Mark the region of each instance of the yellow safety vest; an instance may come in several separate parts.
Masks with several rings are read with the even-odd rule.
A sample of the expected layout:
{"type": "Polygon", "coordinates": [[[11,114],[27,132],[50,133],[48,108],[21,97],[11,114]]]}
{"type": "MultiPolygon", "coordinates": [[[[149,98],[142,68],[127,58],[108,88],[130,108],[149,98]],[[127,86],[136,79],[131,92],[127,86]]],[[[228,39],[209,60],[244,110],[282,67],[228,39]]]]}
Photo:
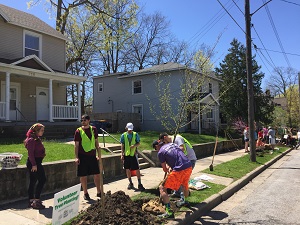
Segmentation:
{"type": "Polygon", "coordinates": [[[129,142],[128,137],[128,133],[126,132],[124,132],[124,139],[125,145],[124,143],[125,151],[124,149],[125,153],[125,156],[134,156],[135,152],[135,149],[131,149],[130,147],[131,143],[135,143],[136,139],[136,132],[133,132],[132,135],[132,139],[130,143],[129,142]]]}
{"type": "Polygon", "coordinates": [[[82,138],[81,144],[85,152],[88,152],[95,149],[95,139],[94,132],[92,128],[92,126],[90,126],[91,134],[92,136],[90,140],[88,136],[87,136],[85,132],[82,128],[83,127],[78,128],[79,132],[80,132],[81,140],[82,138]]]}
{"type": "Polygon", "coordinates": [[[192,146],[187,139],[182,136],[178,134],[180,136],[183,138],[185,143],[184,142],[184,154],[187,155],[188,154],[186,149],[186,145],[185,144],[187,144],[190,148],[194,148],[192,146]]]}

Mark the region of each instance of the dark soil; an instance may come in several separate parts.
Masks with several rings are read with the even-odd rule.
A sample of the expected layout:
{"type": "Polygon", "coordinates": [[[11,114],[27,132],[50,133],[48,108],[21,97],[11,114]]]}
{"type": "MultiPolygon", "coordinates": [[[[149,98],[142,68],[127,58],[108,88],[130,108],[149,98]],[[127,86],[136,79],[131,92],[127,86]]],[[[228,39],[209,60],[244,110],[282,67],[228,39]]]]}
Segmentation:
{"type": "Polygon", "coordinates": [[[112,195],[110,191],[105,194],[104,217],[104,221],[102,217],[102,213],[101,200],[98,202],[93,204],[77,218],[73,221],[72,221],[71,225],[83,225],[87,224],[92,225],[154,225],[161,225],[164,221],[151,214],[147,212],[142,211],[141,205],[132,201],[129,196],[122,191],[115,192],[112,195]]]}

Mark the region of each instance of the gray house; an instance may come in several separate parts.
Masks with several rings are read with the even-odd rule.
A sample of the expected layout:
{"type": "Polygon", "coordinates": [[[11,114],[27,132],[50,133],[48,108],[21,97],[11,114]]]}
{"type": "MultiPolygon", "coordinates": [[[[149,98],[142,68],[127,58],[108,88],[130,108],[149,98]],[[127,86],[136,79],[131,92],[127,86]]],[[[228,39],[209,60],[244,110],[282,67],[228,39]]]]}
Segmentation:
{"type": "MultiPolygon", "coordinates": [[[[157,82],[161,84],[162,89],[165,87],[164,84],[168,84],[172,93],[171,102],[172,110],[176,113],[179,109],[178,99],[180,98],[181,88],[187,74],[203,77],[201,88],[201,99],[193,109],[185,111],[185,124],[179,131],[187,131],[200,133],[208,129],[215,129],[219,123],[219,105],[218,101],[219,95],[219,82],[223,81],[213,76],[202,76],[200,72],[186,67],[180,64],[174,63],[167,63],[155,66],[130,73],[123,73],[105,74],[94,77],[93,96],[93,113],[114,113],[118,112],[129,113],[140,113],[141,131],[152,130],[158,131],[167,130],[162,125],[155,115],[159,111],[157,107],[159,104],[157,82]],[[153,108],[158,110],[153,112],[153,108]]],[[[192,97],[188,104],[195,104],[192,97]]]]}
{"type": "MultiPolygon", "coordinates": [[[[66,92],[66,86],[76,84],[79,90],[80,84],[85,78],[66,73],[66,37],[38,18],[30,14],[0,4],[0,106],[0,121],[48,121],[52,122],[73,120],[80,120],[80,106],[71,106],[67,105],[66,92]]],[[[78,95],[80,98],[80,91],[78,95]]]]}

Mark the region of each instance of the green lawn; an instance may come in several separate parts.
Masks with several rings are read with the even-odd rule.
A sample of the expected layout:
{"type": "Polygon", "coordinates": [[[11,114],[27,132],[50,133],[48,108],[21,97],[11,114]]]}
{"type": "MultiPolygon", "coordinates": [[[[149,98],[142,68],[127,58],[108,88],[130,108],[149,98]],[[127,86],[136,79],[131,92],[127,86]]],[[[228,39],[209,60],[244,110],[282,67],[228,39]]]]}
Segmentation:
{"type": "MultiPolygon", "coordinates": [[[[228,177],[237,180],[241,178],[258,167],[266,163],[277,156],[281,154],[289,148],[287,147],[280,147],[279,150],[274,151],[271,155],[268,150],[263,154],[258,154],[256,158],[257,162],[251,162],[250,155],[246,155],[242,157],[234,159],[230,161],[214,166],[213,172],[208,169],[206,169],[200,172],[209,174],[213,174],[222,177],[228,177]]],[[[190,203],[192,207],[199,203],[203,201],[214,194],[218,193],[226,187],[226,186],[209,182],[204,181],[202,182],[206,184],[211,188],[207,188],[202,190],[191,190],[191,195],[187,199],[190,203]]],[[[132,200],[137,201],[141,199],[145,200],[159,197],[158,195],[157,187],[146,191],[132,197],[132,200]]],[[[185,210],[184,206],[182,210],[185,210]]]]}
{"type": "MultiPolygon", "coordinates": [[[[139,148],[141,150],[148,150],[152,149],[152,143],[153,141],[158,139],[160,133],[158,132],[150,131],[146,131],[144,132],[138,132],[139,135],[141,140],[141,144],[139,148]]],[[[192,145],[195,144],[205,143],[210,142],[215,142],[216,137],[215,136],[186,133],[182,133],[181,135],[185,137],[192,145]]],[[[118,140],[118,141],[108,136],[109,137],[104,137],[104,141],[107,143],[119,143],[120,137],[122,133],[112,133],[110,134],[118,140]]],[[[101,135],[99,138],[99,142],[103,144],[103,138],[101,135]]],[[[221,141],[226,140],[225,138],[219,137],[218,136],[218,140],[221,141]]]]}
{"type": "MultiPolygon", "coordinates": [[[[43,139],[43,143],[45,147],[46,151],[46,156],[43,162],[50,162],[54,161],[70,159],[74,159],[74,146],[70,144],[65,143],[60,140],[48,140],[45,136],[43,139]]],[[[0,153],[9,152],[14,152],[24,155],[19,165],[23,165],[26,164],[27,155],[27,151],[24,146],[22,139],[14,138],[8,139],[0,139],[0,153]]],[[[138,150],[152,150],[152,142],[158,138],[160,132],[152,132],[148,131],[146,132],[139,132],[141,140],[141,144],[138,150]]],[[[192,144],[211,142],[215,141],[215,136],[193,134],[186,133],[182,135],[187,138],[192,144]]],[[[120,139],[121,133],[112,133],[111,135],[117,139],[118,141],[111,137],[104,137],[105,143],[114,143],[118,144],[120,139]]],[[[101,135],[98,142],[103,143],[103,138],[101,135]]],[[[103,150],[101,154],[111,154],[103,150]]],[[[219,138],[220,141],[225,139],[219,138]]]]}

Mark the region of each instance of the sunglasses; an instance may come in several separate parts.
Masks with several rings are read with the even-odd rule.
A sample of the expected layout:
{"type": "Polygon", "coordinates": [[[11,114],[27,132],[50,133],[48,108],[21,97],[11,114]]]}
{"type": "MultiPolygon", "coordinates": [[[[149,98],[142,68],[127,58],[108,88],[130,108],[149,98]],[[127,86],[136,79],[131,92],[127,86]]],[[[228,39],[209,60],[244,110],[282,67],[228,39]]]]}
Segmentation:
{"type": "Polygon", "coordinates": [[[81,122],[85,121],[89,121],[86,119],[81,119],[81,122]]]}

